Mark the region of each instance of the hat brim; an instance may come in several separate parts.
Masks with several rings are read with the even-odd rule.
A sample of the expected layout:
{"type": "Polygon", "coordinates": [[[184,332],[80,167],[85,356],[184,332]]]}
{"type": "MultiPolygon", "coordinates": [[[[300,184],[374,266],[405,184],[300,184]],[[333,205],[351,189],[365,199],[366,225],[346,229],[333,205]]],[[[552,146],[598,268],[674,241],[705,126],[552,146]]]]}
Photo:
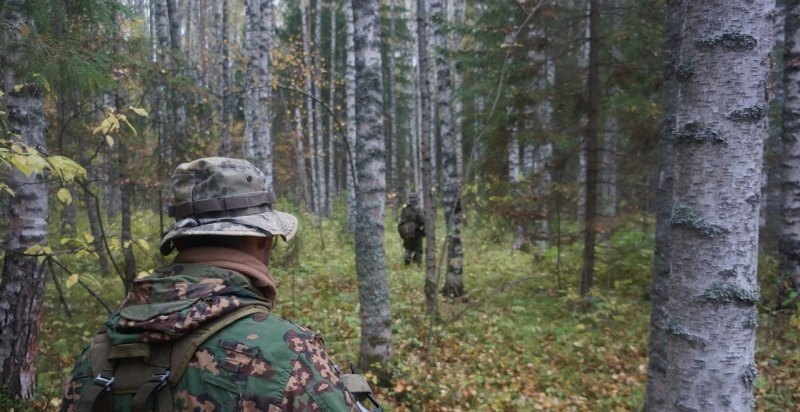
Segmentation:
{"type": "Polygon", "coordinates": [[[258,237],[281,236],[286,242],[294,237],[298,228],[298,219],[293,215],[288,213],[276,211],[269,211],[250,215],[218,218],[187,218],[176,222],[162,238],[160,250],[163,255],[168,255],[173,249],[173,240],[180,237],[202,235],[231,236],[249,236],[258,237]]]}

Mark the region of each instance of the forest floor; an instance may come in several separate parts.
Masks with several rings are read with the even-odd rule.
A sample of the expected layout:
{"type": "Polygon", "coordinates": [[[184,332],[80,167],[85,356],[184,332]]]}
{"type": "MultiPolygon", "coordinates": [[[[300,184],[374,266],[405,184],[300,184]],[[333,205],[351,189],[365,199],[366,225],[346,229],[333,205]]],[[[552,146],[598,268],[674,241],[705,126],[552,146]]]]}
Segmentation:
{"type": "MultiPolygon", "coordinates": [[[[386,246],[393,324],[393,383],[377,389],[377,397],[388,411],[641,411],[646,380],[649,303],[647,299],[651,243],[646,229],[628,228],[614,235],[612,253],[601,254],[596,290],[589,309],[575,293],[579,283],[580,245],[548,250],[539,258],[528,252],[510,252],[508,230],[488,222],[464,228],[464,281],[468,295],[458,302],[440,298],[437,319],[432,325],[426,316],[423,289],[424,269],[402,265],[402,248],[394,229],[395,224],[389,217],[386,227],[386,246]]],[[[299,239],[291,248],[280,242],[272,267],[280,288],[276,314],[321,332],[335,361],[342,366],[358,361],[359,321],[352,238],[344,229],[343,219],[325,220],[319,228],[314,220],[304,216],[299,239]]],[[[73,315],[67,315],[51,280],[48,285],[40,338],[37,399],[24,405],[0,402],[0,409],[57,410],[62,382],[71,368],[75,356],[102,324],[107,311],[79,285],[64,289],[73,315]]],[[[757,411],[795,411],[800,402],[800,328],[785,323],[778,327],[774,316],[762,312],[757,351],[760,375],[756,382],[757,411]]],[[[86,276],[97,271],[90,259],[63,255],[62,261],[113,307],[122,296],[121,285],[117,276],[86,276]]],[[[140,267],[147,271],[158,265],[156,233],[142,228],[137,253],[140,267]]],[[[158,221],[151,216],[139,216],[139,222],[158,221]]]]}

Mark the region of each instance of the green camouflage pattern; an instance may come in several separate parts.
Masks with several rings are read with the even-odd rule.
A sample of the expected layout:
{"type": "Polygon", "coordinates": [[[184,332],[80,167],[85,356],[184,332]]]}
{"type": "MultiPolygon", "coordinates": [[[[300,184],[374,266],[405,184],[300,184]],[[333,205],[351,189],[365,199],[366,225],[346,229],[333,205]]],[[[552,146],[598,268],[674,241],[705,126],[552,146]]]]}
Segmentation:
{"type": "MultiPolygon", "coordinates": [[[[319,335],[285,320],[263,313],[256,313],[238,320],[209,338],[197,348],[185,372],[173,390],[175,411],[357,411],[353,399],[344,387],[319,335]]],[[[107,333],[114,344],[138,342],[156,343],[175,340],[198,327],[254,302],[266,302],[244,276],[236,272],[200,264],[173,264],[160,269],[150,277],[136,281],[130,293],[106,323],[107,333]]],[[[84,389],[93,385],[91,349],[87,348],[79,355],[74,369],[64,388],[61,411],[74,411],[84,389]]],[[[114,395],[114,410],[130,411],[134,394],[114,395]]]]}
{"type": "MultiPolygon", "coordinates": [[[[172,177],[172,205],[177,205],[210,199],[254,194],[269,190],[265,186],[266,178],[263,172],[246,160],[221,157],[208,157],[181,164],[175,170],[172,177]]],[[[280,236],[287,240],[291,239],[296,233],[298,226],[296,216],[275,210],[273,204],[266,208],[254,207],[228,213],[224,212],[216,213],[211,216],[190,216],[177,221],[162,238],[160,252],[166,256],[172,251],[172,239],[184,236],[199,235],[254,236],[258,237],[273,236],[280,236]]]]}
{"type": "Polygon", "coordinates": [[[423,248],[422,240],[424,236],[424,216],[422,211],[416,202],[417,196],[413,194],[409,197],[409,202],[405,205],[401,212],[400,221],[398,225],[398,231],[400,231],[403,242],[404,251],[404,264],[409,265],[412,261],[418,265],[421,265],[423,248]],[[413,232],[413,236],[402,236],[403,231],[413,232]],[[407,226],[413,225],[413,230],[408,230],[407,226]]]}

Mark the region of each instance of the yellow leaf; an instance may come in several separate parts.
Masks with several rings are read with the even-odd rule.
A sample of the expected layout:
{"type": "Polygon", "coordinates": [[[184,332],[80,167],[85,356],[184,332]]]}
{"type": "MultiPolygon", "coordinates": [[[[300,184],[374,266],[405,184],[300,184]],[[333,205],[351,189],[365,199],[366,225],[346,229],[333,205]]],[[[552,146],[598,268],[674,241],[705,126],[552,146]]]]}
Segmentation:
{"type": "Polygon", "coordinates": [[[148,243],[143,239],[139,239],[138,238],[137,243],[143,250],[148,251],[149,251],[150,248],[148,243]]]}
{"type": "Polygon", "coordinates": [[[148,113],[145,109],[136,107],[130,106],[130,109],[135,113],[140,116],[144,117],[148,117],[148,113]]]}
{"type": "Polygon", "coordinates": [[[23,253],[26,255],[39,255],[42,251],[42,247],[39,245],[34,245],[30,247],[23,253]]]}
{"type": "Polygon", "coordinates": [[[108,135],[105,135],[106,143],[107,143],[109,147],[113,147],[114,143],[114,140],[112,136],[108,135]]]}
{"type": "Polygon", "coordinates": [[[31,31],[27,24],[22,23],[19,28],[20,34],[24,37],[25,37],[29,36],[31,31]]]}
{"type": "Polygon", "coordinates": [[[70,288],[76,284],[79,280],[79,275],[77,274],[72,274],[66,281],[66,287],[69,288],[70,288]]]}
{"type": "Polygon", "coordinates": [[[63,203],[67,205],[69,205],[72,203],[72,199],[71,194],[69,190],[65,188],[62,188],[58,190],[57,194],[57,198],[63,203]]]}
{"type": "Polygon", "coordinates": [[[15,143],[11,145],[11,150],[15,153],[20,154],[24,153],[24,151],[23,147],[18,144],[15,143]]]}
{"type": "Polygon", "coordinates": [[[91,243],[94,242],[94,238],[91,234],[87,233],[85,233],[84,236],[84,238],[87,243],[91,243]]]}

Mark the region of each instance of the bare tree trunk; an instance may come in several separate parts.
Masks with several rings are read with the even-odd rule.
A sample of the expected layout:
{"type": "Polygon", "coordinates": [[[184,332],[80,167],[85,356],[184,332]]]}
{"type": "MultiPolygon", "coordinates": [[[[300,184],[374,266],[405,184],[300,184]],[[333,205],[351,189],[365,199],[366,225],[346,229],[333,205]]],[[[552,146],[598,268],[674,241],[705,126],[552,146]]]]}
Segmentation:
{"type": "Polygon", "coordinates": [[[219,79],[219,85],[218,89],[221,93],[222,107],[221,113],[220,150],[220,156],[229,156],[234,155],[231,139],[232,115],[233,110],[232,103],[231,88],[232,84],[230,42],[230,9],[229,0],[222,0],[221,27],[221,31],[220,35],[221,59],[220,63],[221,69],[221,75],[219,79]]]}
{"type": "Polygon", "coordinates": [[[316,144],[314,114],[315,110],[312,62],[312,58],[309,22],[309,17],[310,9],[309,0],[301,0],[300,7],[302,25],[302,29],[305,77],[306,96],[306,128],[308,139],[308,149],[310,154],[311,196],[310,209],[319,215],[322,213],[322,206],[320,186],[320,179],[324,178],[318,175],[318,153],[315,148],[316,144]]]}
{"type": "Polygon", "coordinates": [[[588,101],[588,107],[587,126],[585,142],[586,164],[586,194],[584,224],[584,240],[583,267],[580,290],[581,296],[585,296],[590,292],[593,282],[595,269],[594,268],[596,235],[596,226],[598,159],[597,149],[599,98],[598,68],[599,28],[599,0],[590,0],[590,24],[589,53],[587,87],[588,101]]]}
{"type": "Polygon", "coordinates": [[[767,135],[765,116],[766,111],[774,0],[755,0],[746,4],[716,1],[683,2],[682,38],[678,78],[681,83],[674,138],[675,159],[674,206],[671,222],[672,245],[670,295],[667,313],[667,409],[676,411],[701,410],[751,411],[754,405],[753,387],[758,369],[754,361],[755,331],[758,317],[756,307],[760,297],[757,281],[758,251],[758,219],[763,141],[767,135]],[[726,63],[736,61],[735,71],[726,63]]]}
{"type": "MultiPolygon", "coordinates": [[[[27,176],[13,167],[9,175],[9,186],[16,194],[8,203],[5,215],[9,221],[10,232],[5,242],[5,253],[0,284],[0,380],[0,393],[9,398],[33,399],[36,382],[36,362],[38,351],[39,326],[41,321],[45,282],[45,270],[38,257],[23,254],[32,246],[46,243],[48,234],[48,193],[42,175],[35,173],[27,176]]],[[[43,152],[47,150],[45,131],[45,114],[42,93],[35,85],[15,72],[13,68],[23,56],[12,45],[22,40],[22,30],[34,26],[23,18],[23,0],[10,0],[5,3],[2,16],[7,28],[7,36],[0,45],[0,72],[5,99],[8,129],[18,135],[21,142],[43,152]]]]}
{"type": "Polygon", "coordinates": [[[666,376],[667,366],[667,331],[671,249],[670,221],[673,207],[674,156],[672,143],[678,102],[678,69],[681,35],[682,7],[679,1],[667,1],[666,12],[664,42],[664,59],[662,69],[664,81],[662,96],[662,120],[658,148],[659,178],[656,196],[656,221],[653,268],[652,275],[650,329],[648,356],[648,375],[645,399],[645,411],[659,411],[665,409],[667,398],[666,376]]]}
{"type": "Polygon", "coordinates": [[[297,194],[298,198],[302,199],[303,204],[307,204],[309,199],[307,179],[307,174],[305,160],[306,154],[304,144],[302,125],[303,120],[300,105],[296,105],[294,113],[295,121],[295,134],[293,137],[294,141],[296,172],[298,176],[297,194]]]}
{"type": "Polygon", "coordinates": [[[247,58],[247,68],[244,111],[245,115],[245,158],[257,165],[265,174],[265,189],[272,190],[273,182],[271,121],[272,115],[270,111],[271,103],[272,80],[270,64],[270,50],[273,34],[272,0],[248,0],[246,13],[247,23],[247,30],[245,38],[245,54],[247,58]]]}
{"type": "Polygon", "coordinates": [[[793,2],[787,2],[785,9],[784,88],[783,129],[782,196],[782,205],[781,209],[782,221],[778,248],[780,257],[779,305],[783,305],[790,297],[791,291],[800,292],[800,196],[800,136],[800,87],[800,68],[797,63],[800,59],[800,4],[793,2]]]}
{"type": "Polygon", "coordinates": [[[355,147],[356,139],[355,107],[356,99],[354,28],[352,0],[344,0],[344,4],[346,31],[346,54],[345,75],[346,97],[346,118],[347,140],[346,172],[348,223],[348,228],[351,232],[355,230],[355,181],[356,177],[351,166],[355,163],[356,159],[355,147]]]}
{"type": "MultiPolygon", "coordinates": [[[[335,120],[332,114],[328,113],[329,124],[328,128],[327,173],[327,184],[328,199],[327,210],[330,215],[334,209],[334,203],[337,192],[335,177],[336,152],[335,148],[336,127],[335,120]]],[[[329,75],[329,99],[328,104],[332,111],[335,107],[336,83],[336,37],[337,24],[336,14],[336,4],[335,0],[331,0],[329,4],[330,18],[330,42],[329,75]]]]}
{"type": "Polygon", "coordinates": [[[313,13],[314,18],[313,21],[314,37],[312,50],[313,62],[313,81],[312,88],[314,97],[313,102],[314,107],[313,114],[315,130],[314,137],[315,161],[316,175],[318,179],[319,203],[320,207],[318,210],[320,216],[328,216],[327,203],[328,196],[325,165],[326,159],[323,130],[323,120],[322,93],[322,85],[323,81],[321,56],[322,52],[322,0],[315,0],[315,5],[313,13]]]}
{"type": "Polygon", "coordinates": [[[382,105],[382,77],[378,7],[377,0],[352,0],[354,16],[357,94],[356,99],[357,143],[356,141],[358,183],[357,190],[357,208],[355,240],[356,250],[356,269],[358,274],[361,315],[361,352],[360,361],[362,368],[371,368],[377,371],[379,376],[386,376],[392,340],[390,302],[384,247],[385,183],[385,154],[383,136],[382,105]]]}
{"type": "Polygon", "coordinates": [[[433,316],[436,310],[437,298],[437,283],[435,253],[435,208],[433,192],[433,175],[431,155],[430,102],[429,52],[427,42],[427,17],[425,0],[417,0],[417,29],[418,51],[418,72],[420,88],[420,107],[421,121],[420,121],[422,184],[425,218],[425,263],[426,269],[425,286],[426,310],[429,316],[433,316]]]}

